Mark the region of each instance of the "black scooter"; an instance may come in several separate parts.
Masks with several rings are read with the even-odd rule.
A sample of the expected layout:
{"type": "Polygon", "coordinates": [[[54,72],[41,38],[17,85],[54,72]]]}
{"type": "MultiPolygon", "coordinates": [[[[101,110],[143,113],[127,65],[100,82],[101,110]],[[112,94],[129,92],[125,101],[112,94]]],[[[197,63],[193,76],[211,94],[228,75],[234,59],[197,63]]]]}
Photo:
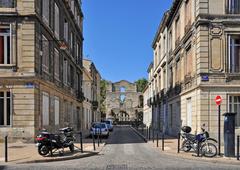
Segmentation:
{"type": "Polygon", "coordinates": [[[69,147],[70,151],[73,152],[74,152],[74,141],[75,139],[73,135],[73,128],[69,127],[65,127],[67,128],[58,129],[60,133],[56,134],[52,134],[48,132],[48,131],[44,129],[45,130],[40,131],[39,135],[36,138],[37,144],[36,144],[38,148],[38,153],[43,156],[45,156],[49,154],[51,150],[54,152],[60,149],[65,150],[63,149],[69,147]]]}

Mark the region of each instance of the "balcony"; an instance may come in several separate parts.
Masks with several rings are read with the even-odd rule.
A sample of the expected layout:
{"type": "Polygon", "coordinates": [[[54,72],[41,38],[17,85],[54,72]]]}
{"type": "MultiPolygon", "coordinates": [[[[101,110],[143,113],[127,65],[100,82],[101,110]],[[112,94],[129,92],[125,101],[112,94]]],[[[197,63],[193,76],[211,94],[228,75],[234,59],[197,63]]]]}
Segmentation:
{"type": "Polygon", "coordinates": [[[98,105],[98,101],[92,101],[92,104],[93,110],[97,110],[99,103],[98,105]]]}
{"type": "Polygon", "coordinates": [[[179,95],[181,92],[181,84],[180,83],[176,83],[175,88],[174,86],[175,91],[175,95],[179,95]]]}
{"type": "Polygon", "coordinates": [[[16,6],[16,0],[0,0],[0,8],[15,8],[16,6]]]}
{"type": "Polygon", "coordinates": [[[76,96],[79,101],[82,102],[85,100],[84,93],[81,91],[76,91],[76,96]]]}

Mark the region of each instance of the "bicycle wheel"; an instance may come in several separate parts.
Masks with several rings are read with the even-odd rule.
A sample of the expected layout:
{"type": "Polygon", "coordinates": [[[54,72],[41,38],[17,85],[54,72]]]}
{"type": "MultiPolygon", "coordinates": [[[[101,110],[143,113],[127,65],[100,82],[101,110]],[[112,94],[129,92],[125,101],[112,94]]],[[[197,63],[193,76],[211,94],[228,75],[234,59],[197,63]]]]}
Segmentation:
{"type": "Polygon", "coordinates": [[[191,149],[192,148],[190,142],[185,140],[186,141],[183,141],[181,149],[185,152],[189,152],[191,149]]]}
{"type": "Polygon", "coordinates": [[[212,143],[204,143],[201,147],[201,152],[203,156],[208,157],[215,157],[217,154],[217,147],[212,143]]]}

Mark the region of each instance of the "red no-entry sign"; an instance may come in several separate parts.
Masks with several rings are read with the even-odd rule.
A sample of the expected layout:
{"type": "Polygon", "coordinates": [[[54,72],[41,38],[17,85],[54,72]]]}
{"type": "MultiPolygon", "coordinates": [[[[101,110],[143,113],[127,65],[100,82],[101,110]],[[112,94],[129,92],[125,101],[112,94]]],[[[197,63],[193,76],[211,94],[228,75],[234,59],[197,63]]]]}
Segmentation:
{"type": "Polygon", "coordinates": [[[216,96],[215,101],[217,106],[218,105],[219,106],[221,104],[222,100],[221,96],[217,95],[219,96],[216,96]]]}

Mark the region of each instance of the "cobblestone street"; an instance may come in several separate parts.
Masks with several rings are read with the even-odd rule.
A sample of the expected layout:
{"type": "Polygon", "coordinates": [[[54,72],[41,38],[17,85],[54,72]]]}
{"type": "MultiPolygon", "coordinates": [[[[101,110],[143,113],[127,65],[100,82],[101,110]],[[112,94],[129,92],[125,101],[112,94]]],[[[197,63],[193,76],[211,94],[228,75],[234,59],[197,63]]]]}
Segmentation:
{"type": "Polygon", "coordinates": [[[234,165],[222,163],[223,164],[216,163],[206,162],[195,160],[191,160],[182,158],[175,156],[166,155],[151,147],[147,144],[130,128],[126,126],[122,126],[120,127],[115,127],[114,132],[111,134],[107,143],[100,154],[96,156],[85,158],[67,161],[55,162],[49,163],[45,163],[17,165],[13,165],[1,166],[0,170],[1,169],[6,170],[29,169],[84,169],[95,170],[93,169],[106,170],[130,170],[134,169],[138,170],[145,169],[147,170],[152,169],[192,169],[214,169],[218,170],[225,169],[239,169],[239,165],[234,165]]]}

